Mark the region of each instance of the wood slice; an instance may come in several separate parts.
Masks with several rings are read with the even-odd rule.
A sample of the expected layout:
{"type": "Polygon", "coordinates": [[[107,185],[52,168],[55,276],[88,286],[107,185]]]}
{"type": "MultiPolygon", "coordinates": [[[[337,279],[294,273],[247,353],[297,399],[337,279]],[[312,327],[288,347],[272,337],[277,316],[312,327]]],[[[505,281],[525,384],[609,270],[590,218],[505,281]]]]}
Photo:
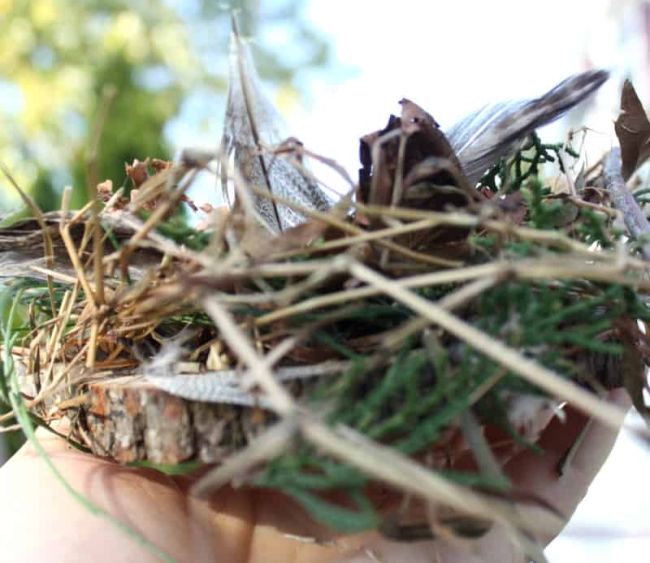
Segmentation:
{"type": "MultiPolygon", "coordinates": [[[[209,463],[217,463],[246,446],[250,440],[265,430],[278,417],[263,408],[184,399],[162,390],[150,383],[141,375],[114,374],[94,381],[65,386],[42,406],[49,414],[61,407],[72,423],[73,437],[90,448],[98,456],[111,458],[120,463],[145,461],[157,464],[172,465],[193,460],[209,463]]],[[[578,379],[587,382],[596,380],[606,389],[621,387],[624,369],[622,356],[589,354],[581,360],[582,374],[578,379]]],[[[295,397],[300,397],[317,383],[319,378],[313,378],[309,381],[295,380],[284,383],[295,397]]],[[[36,394],[33,379],[22,375],[21,386],[28,397],[36,394]]],[[[632,370],[643,375],[644,365],[639,358],[632,370]]]]}
{"type": "Polygon", "coordinates": [[[96,455],[112,458],[121,463],[140,461],[148,461],[159,464],[174,464],[195,459],[208,463],[219,462],[231,453],[244,447],[249,440],[266,428],[274,416],[263,409],[186,400],[172,395],[157,388],[136,376],[127,376],[89,384],[86,403],[81,406],[76,422],[76,430],[96,455]]]}

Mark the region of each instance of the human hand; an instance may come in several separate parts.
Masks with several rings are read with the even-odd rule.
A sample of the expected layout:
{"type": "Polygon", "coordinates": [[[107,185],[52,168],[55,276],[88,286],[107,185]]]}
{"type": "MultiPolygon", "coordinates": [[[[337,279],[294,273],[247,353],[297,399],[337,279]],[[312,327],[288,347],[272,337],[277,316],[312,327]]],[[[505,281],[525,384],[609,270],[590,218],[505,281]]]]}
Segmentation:
{"type": "MultiPolygon", "coordinates": [[[[389,541],[375,531],[348,536],[333,534],[312,521],[299,506],[279,493],[247,488],[222,488],[208,501],[196,499],[188,494],[197,477],[170,477],[151,470],[124,467],[71,449],[64,441],[48,433],[41,433],[39,438],[52,460],[72,487],[135,530],[179,561],[295,563],[383,561],[390,562],[436,561],[454,563],[524,561],[503,530],[496,525],[480,539],[458,543],[440,539],[409,543],[389,541]]],[[[0,517],[0,554],[3,560],[27,562],[46,560],[51,563],[82,561],[104,562],[155,561],[160,560],[103,519],[94,516],[64,489],[30,445],[24,447],[0,469],[0,494],[3,501],[0,517]]],[[[585,426],[587,418],[569,407],[566,422],[554,419],[541,436],[539,444],[544,450],[543,456],[527,450],[511,458],[503,469],[518,488],[549,503],[569,519],[613,447],[617,432],[594,422],[590,424],[562,477],[558,477],[557,466],[585,426]]],[[[630,405],[624,390],[610,392],[610,400],[625,408],[630,405]]],[[[539,539],[544,545],[551,540],[551,536],[539,539]]]]}

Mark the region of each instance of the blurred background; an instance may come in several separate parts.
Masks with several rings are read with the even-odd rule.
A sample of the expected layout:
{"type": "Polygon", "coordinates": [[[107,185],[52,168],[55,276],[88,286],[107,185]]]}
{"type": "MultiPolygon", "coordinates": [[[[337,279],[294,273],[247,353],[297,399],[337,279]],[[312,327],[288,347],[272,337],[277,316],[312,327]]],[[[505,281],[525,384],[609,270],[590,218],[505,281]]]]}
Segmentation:
{"type": "MultiPolygon", "coordinates": [[[[596,159],[611,146],[620,86],[625,76],[632,79],[642,100],[650,100],[650,2],[635,0],[543,1],[511,0],[435,2],[387,2],[323,0],[243,0],[224,3],[207,0],[0,0],[0,159],[44,210],[58,209],[63,186],[73,186],[75,207],[86,201],[87,163],[96,148],[97,178],[112,180],[115,186],[126,185],[125,162],[148,157],[170,159],[185,147],[216,148],[220,139],[226,99],[230,10],[237,9],[243,34],[251,37],[257,65],[272,100],[286,119],[287,133],[298,137],[312,150],[337,160],[355,177],[359,136],[382,127],[402,97],[408,97],[428,110],[445,128],[470,111],[492,100],[537,96],[570,74],[600,66],[612,70],[612,79],[592,101],[541,133],[550,141],[562,140],[570,126],[589,125],[590,154],[596,159]]],[[[650,460],[646,450],[625,434],[568,529],[547,551],[551,561],[645,561],[650,548],[650,494],[642,487],[650,460]]],[[[222,201],[214,178],[205,177],[191,194],[198,203],[222,201]]],[[[18,198],[4,178],[0,178],[0,211],[4,214],[20,210],[18,198]]]]}

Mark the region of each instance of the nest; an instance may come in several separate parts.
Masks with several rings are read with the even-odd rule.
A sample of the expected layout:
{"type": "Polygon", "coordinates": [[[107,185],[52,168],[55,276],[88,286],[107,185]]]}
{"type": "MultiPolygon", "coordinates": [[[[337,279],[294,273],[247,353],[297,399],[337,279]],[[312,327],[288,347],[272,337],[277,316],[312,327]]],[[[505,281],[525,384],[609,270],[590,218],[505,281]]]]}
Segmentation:
{"type": "Polygon", "coordinates": [[[130,196],[100,184],[97,201],[78,211],[63,210],[22,221],[0,231],[4,273],[13,279],[4,296],[11,295],[11,314],[4,331],[5,371],[2,393],[17,417],[22,409],[38,424],[49,426],[63,417],[69,421],[67,439],[78,447],[117,461],[182,473],[204,463],[217,464],[199,489],[203,493],[229,481],[279,489],[299,500],[320,522],[349,532],[381,526],[386,517],[370,502],[369,485],[380,481],[398,493],[444,505],[475,520],[453,528],[460,535],[481,535],[490,521],[506,522],[527,534],[558,516],[529,500],[538,511],[529,520],[509,510],[517,496],[502,473],[500,461],[519,448],[530,447],[564,401],[607,424],[621,424],[623,414],[598,397],[612,387],[627,386],[641,411],[648,338],[640,328],[650,317],[644,294],[650,287],[641,246],[624,239],[610,190],[620,176],[620,160],[607,168],[602,162],[581,174],[579,183],[566,181],[570,167],[581,158],[568,144],[548,145],[534,137],[509,160],[496,159],[475,188],[435,121],[416,105],[405,100],[401,117],[361,141],[362,167],[359,184],[336,204],[328,200],[316,179],[306,172],[301,159],[313,155],[295,142],[252,153],[234,135],[236,168],[229,175],[222,156],[186,152],[179,163],[137,162],[126,170],[135,189],[130,196]],[[209,170],[215,159],[233,182],[237,199],[231,209],[215,209],[207,230],[189,227],[182,219],[194,205],[184,194],[199,170],[209,170]],[[558,180],[552,190],[540,175],[543,163],[555,163],[558,180]],[[290,197],[283,196],[273,170],[279,170],[290,197]],[[308,200],[294,196],[308,187],[308,200]]]}

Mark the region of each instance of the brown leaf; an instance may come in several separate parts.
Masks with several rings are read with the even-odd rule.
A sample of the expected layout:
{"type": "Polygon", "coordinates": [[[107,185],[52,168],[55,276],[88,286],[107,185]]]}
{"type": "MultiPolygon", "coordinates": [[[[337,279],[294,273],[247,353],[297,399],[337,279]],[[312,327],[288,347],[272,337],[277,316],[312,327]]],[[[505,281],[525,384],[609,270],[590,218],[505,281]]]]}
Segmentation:
{"type": "Polygon", "coordinates": [[[143,161],[139,161],[138,159],[134,159],[133,164],[125,164],[125,171],[127,175],[131,180],[133,182],[133,186],[136,188],[140,187],[149,177],[148,168],[148,164],[147,160],[143,161]]]}
{"type": "Polygon", "coordinates": [[[381,205],[401,204],[405,206],[422,207],[429,209],[443,209],[449,205],[462,207],[479,195],[467,182],[455,153],[433,117],[412,101],[401,99],[402,113],[400,118],[391,115],[387,126],[382,130],[372,133],[361,138],[360,155],[362,167],[360,174],[360,200],[370,204],[381,205]],[[402,172],[401,193],[393,193],[397,186],[396,177],[400,167],[402,172]],[[454,187],[459,189],[436,190],[436,186],[454,187]],[[374,152],[376,162],[372,162],[374,152]]]}
{"type": "MultiPolygon", "coordinates": [[[[123,195],[115,197],[114,188],[112,180],[108,179],[97,184],[96,191],[99,201],[107,205],[110,201],[110,209],[113,210],[125,210],[129,203],[129,198],[123,195]]],[[[109,208],[105,208],[105,212],[109,210],[109,208]]]]}
{"type": "Polygon", "coordinates": [[[359,185],[359,198],[362,202],[374,205],[388,205],[391,201],[398,156],[399,138],[392,139],[388,141],[384,140],[387,135],[401,127],[400,119],[391,114],[386,128],[363,136],[360,140],[360,158],[362,166],[359,173],[360,178],[359,185]],[[373,151],[378,151],[377,161],[373,163],[373,151]]]}
{"type": "Polygon", "coordinates": [[[164,160],[156,158],[152,158],[150,164],[151,168],[153,169],[155,174],[171,168],[173,164],[171,161],[164,160]]]}
{"type": "Polygon", "coordinates": [[[627,79],[623,86],[621,97],[621,112],[615,123],[615,131],[621,147],[622,163],[622,176],[626,181],[639,166],[643,164],[650,156],[650,123],[640,100],[631,82],[627,79]]]}
{"type": "Polygon", "coordinates": [[[186,195],[181,196],[181,201],[182,201],[194,212],[198,212],[199,208],[195,202],[190,198],[186,195]]]}
{"type": "MultiPolygon", "coordinates": [[[[453,208],[464,208],[473,202],[485,199],[483,195],[470,185],[449,142],[433,117],[412,101],[404,99],[400,101],[402,108],[401,117],[390,116],[388,124],[383,130],[372,133],[361,138],[360,153],[361,165],[358,199],[364,203],[386,206],[392,205],[437,211],[453,208]]],[[[468,229],[438,227],[397,237],[394,241],[416,251],[442,253],[447,244],[465,239],[468,229]]],[[[382,220],[373,219],[368,221],[371,228],[382,226],[382,220]]]]}
{"type": "Polygon", "coordinates": [[[113,195],[113,184],[112,180],[108,179],[104,181],[97,184],[96,191],[98,197],[102,202],[106,203],[113,195]]]}
{"type": "Polygon", "coordinates": [[[401,124],[403,132],[410,136],[408,150],[407,168],[409,172],[417,164],[429,157],[438,157],[447,160],[460,171],[460,164],[446,137],[433,117],[416,104],[408,99],[403,99],[399,102],[402,107],[401,124]]]}

